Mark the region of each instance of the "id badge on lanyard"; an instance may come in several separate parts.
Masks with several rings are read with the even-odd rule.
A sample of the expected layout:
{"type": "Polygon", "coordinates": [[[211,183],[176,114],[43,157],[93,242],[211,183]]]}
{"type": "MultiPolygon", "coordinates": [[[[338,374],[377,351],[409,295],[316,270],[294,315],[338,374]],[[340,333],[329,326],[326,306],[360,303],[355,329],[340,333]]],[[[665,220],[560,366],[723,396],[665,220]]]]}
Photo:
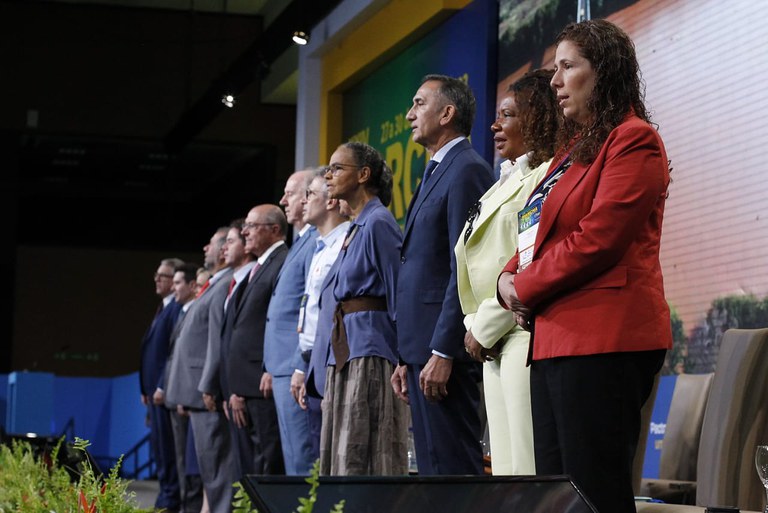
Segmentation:
{"type": "Polygon", "coordinates": [[[299,315],[297,329],[297,333],[302,333],[303,329],[306,312],[307,303],[309,298],[308,294],[303,294],[300,305],[299,315]]]}
{"type": "Polygon", "coordinates": [[[518,212],[518,272],[522,271],[532,262],[536,237],[538,230],[544,201],[550,191],[571,165],[570,152],[558,165],[537,187],[525,208],[518,212]]]}
{"type": "Polygon", "coordinates": [[[519,259],[518,272],[520,272],[528,266],[532,261],[534,250],[534,246],[539,225],[543,203],[540,198],[518,212],[518,243],[519,259]]]}

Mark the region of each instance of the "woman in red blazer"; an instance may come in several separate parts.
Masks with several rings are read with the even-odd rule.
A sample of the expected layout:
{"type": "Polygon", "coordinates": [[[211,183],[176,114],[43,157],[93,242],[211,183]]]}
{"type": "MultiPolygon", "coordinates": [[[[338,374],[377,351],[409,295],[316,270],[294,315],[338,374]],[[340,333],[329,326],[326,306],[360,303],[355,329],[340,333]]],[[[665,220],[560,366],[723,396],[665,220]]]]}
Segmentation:
{"type": "Polygon", "coordinates": [[[552,85],[564,117],[558,153],[548,173],[527,202],[528,210],[521,211],[521,229],[519,251],[498,278],[498,300],[515,314],[520,325],[531,330],[531,386],[536,469],[539,474],[569,474],[601,513],[635,512],[632,484],[632,463],[640,432],[640,412],[672,341],[669,310],[665,300],[659,255],[662,219],[669,180],[669,166],[663,143],[651,124],[643,102],[640,74],[632,41],[621,29],[602,19],[568,25],[558,37],[552,85]]]}

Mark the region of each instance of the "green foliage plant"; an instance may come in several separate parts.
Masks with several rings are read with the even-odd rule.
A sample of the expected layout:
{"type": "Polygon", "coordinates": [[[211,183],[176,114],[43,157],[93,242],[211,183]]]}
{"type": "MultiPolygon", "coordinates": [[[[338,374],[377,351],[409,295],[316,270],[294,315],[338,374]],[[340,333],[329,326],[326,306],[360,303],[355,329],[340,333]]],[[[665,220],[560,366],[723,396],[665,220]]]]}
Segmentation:
{"type": "MultiPolygon", "coordinates": [[[[319,460],[316,460],[308,476],[305,481],[311,485],[307,497],[299,497],[299,505],[293,513],[312,513],[317,500],[319,483],[319,460]]],[[[237,482],[233,485],[236,489],[233,504],[233,513],[258,513],[258,510],[254,508],[251,501],[240,482],[237,482]]],[[[342,500],[333,506],[330,513],[343,513],[345,500],[342,500]]]]}
{"type": "MultiPolygon", "coordinates": [[[[150,512],[137,506],[135,493],[127,491],[129,482],[120,478],[118,473],[122,457],[106,476],[97,473],[87,458],[82,458],[76,469],[68,469],[58,463],[63,443],[63,437],[49,455],[36,453],[28,441],[15,440],[0,447],[0,513],[146,513],[150,512]],[[72,479],[71,470],[75,470],[76,479],[72,479]]],[[[89,445],[87,441],[77,438],[73,445],[74,450],[84,453],[89,445]]]]}

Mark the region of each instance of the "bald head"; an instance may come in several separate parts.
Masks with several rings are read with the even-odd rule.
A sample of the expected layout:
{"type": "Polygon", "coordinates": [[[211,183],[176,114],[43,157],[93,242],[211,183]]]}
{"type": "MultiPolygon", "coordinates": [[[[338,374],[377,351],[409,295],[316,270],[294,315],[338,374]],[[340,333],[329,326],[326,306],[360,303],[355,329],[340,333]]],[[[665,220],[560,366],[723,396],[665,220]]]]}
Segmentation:
{"type": "Polygon", "coordinates": [[[279,204],[285,208],[285,215],[289,224],[293,225],[295,230],[299,230],[304,226],[304,222],[302,218],[302,207],[301,200],[304,198],[306,189],[313,176],[312,170],[302,170],[293,173],[288,179],[285,186],[284,194],[280,200],[279,204]]]}
{"type": "Polygon", "coordinates": [[[254,207],[250,210],[243,225],[242,234],[245,240],[245,251],[258,257],[263,253],[271,246],[280,240],[284,240],[287,230],[287,224],[286,217],[283,212],[277,205],[267,204],[263,204],[254,207]]]}

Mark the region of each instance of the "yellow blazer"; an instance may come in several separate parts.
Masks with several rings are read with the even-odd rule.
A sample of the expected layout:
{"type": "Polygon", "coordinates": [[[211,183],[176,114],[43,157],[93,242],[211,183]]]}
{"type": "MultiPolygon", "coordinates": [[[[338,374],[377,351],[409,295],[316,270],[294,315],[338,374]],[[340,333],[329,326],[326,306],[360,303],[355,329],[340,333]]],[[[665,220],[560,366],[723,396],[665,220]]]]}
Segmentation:
{"type": "Polygon", "coordinates": [[[475,219],[472,232],[465,246],[464,234],[468,228],[467,222],[455,247],[458,292],[462,310],[465,315],[464,324],[484,348],[492,348],[500,339],[515,337],[521,343],[527,343],[529,334],[516,326],[514,316],[500,306],[496,298],[497,279],[503,267],[516,254],[518,237],[518,213],[536,186],[545,176],[551,161],[544,162],[535,169],[528,168],[527,156],[521,156],[514,165],[508,161],[502,162],[502,170],[512,167],[510,176],[501,185],[499,180],[480,198],[481,206],[479,216],[475,219]]]}

